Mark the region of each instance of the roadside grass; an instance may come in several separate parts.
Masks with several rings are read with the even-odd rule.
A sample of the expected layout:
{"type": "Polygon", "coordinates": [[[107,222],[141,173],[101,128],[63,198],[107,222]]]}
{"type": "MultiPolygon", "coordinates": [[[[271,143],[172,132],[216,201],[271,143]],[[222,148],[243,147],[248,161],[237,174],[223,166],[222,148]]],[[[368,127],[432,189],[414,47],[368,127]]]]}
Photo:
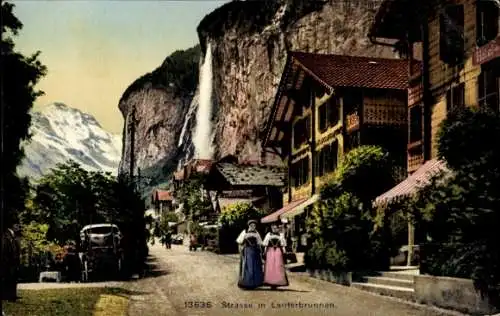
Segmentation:
{"type": "Polygon", "coordinates": [[[118,288],[66,288],[62,289],[22,290],[17,291],[20,298],[14,303],[4,302],[4,311],[7,316],[74,316],[125,316],[127,310],[130,292],[124,289],[118,288]]]}

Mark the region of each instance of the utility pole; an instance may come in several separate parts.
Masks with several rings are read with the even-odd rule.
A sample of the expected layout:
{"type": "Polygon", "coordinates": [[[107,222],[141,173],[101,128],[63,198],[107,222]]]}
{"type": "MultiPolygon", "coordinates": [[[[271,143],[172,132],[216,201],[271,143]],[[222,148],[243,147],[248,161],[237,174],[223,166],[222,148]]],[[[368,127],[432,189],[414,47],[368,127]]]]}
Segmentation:
{"type": "Polygon", "coordinates": [[[130,138],[131,136],[130,143],[131,141],[130,148],[130,159],[129,164],[130,162],[129,172],[130,176],[130,180],[133,181],[135,164],[135,159],[134,155],[135,147],[135,126],[136,122],[135,115],[136,110],[135,105],[132,110],[131,117],[131,122],[129,122],[130,128],[130,138]]]}
{"type": "MultiPolygon", "coordinates": [[[[4,171],[0,175],[0,271],[5,271],[3,259],[4,249],[5,245],[4,244],[4,218],[5,206],[4,201],[5,197],[4,184],[4,171]]],[[[1,162],[5,167],[4,158],[4,129],[5,107],[3,87],[2,83],[0,94],[1,92],[0,119],[0,156],[1,162]]],[[[0,312],[4,313],[3,312],[2,298],[0,295],[0,312]]],[[[3,80],[3,72],[1,70],[0,75],[3,80]]],[[[3,71],[3,69],[3,62],[1,67],[3,71]]],[[[0,280],[1,281],[3,284],[3,280],[0,280]]],[[[3,294],[3,288],[2,291],[3,294]]]]}

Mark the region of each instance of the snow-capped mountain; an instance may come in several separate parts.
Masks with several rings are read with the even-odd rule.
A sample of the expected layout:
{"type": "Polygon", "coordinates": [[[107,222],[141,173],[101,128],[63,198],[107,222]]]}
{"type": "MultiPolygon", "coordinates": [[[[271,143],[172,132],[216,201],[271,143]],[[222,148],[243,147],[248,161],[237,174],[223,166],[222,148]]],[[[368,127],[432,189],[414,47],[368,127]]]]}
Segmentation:
{"type": "Polygon", "coordinates": [[[94,117],[77,109],[71,108],[62,103],[52,103],[39,112],[32,112],[31,135],[31,140],[23,145],[25,149],[25,158],[23,162],[18,168],[18,175],[27,176],[33,179],[38,179],[58,163],[63,163],[71,159],[81,164],[82,168],[91,171],[103,171],[117,174],[121,154],[122,142],[121,135],[112,134],[104,130],[94,117]]]}

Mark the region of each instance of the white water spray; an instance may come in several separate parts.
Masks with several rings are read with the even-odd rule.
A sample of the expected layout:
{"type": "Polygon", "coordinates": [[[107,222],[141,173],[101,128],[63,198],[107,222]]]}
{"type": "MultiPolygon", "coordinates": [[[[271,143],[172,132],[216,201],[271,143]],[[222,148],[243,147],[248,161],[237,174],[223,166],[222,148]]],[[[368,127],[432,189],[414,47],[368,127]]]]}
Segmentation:
{"type": "Polygon", "coordinates": [[[195,149],[195,159],[212,159],[214,150],[211,142],[212,136],[212,128],[211,124],[212,110],[212,54],[210,41],[207,44],[205,57],[200,72],[199,85],[199,102],[196,120],[196,127],[194,132],[193,141],[195,149]]]}

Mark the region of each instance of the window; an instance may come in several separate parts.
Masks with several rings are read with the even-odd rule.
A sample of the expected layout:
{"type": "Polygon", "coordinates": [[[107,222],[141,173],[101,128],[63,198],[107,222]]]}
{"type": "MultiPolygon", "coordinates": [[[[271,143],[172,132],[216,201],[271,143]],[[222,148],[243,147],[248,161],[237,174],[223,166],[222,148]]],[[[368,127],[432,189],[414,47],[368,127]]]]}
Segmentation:
{"type": "Polygon", "coordinates": [[[457,107],[464,107],[465,105],[465,85],[466,84],[462,83],[458,85],[453,87],[449,90],[448,89],[446,97],[447,107],[447,111],[451,111],[453,109],[457,107]]]}
{"type": "Polygon", "coordinates": [[[422,139],[422,107],[421,105],[417,105],[410,108],[410,133],[409,137],[410,139],[410,143],[413,143],[422,139]]]}
{"type": "Polygon", "coordinates": [[[338,122],[340,118],[340,105],[338,99],[331,97],[330,99],[319,107],[319,128],[321,132],[323,132],[330,127],[335,126],[338,122]]]}
{"type": "Polygon", "coordinates": [[[297,187],[298,187],[307,183],[309,179],[309,161],[310,161],[309,157],[306,157],[302,159],[293,164],[292,165],[291,175],[292,177],[292,186],[297,187]]]}
{"type": "Polygon", "coordinates": [[[335,170],[337,166],[338,150],[338,143],[339,142],[335,141],[330,144],[325,146],[319,151],[318,156],[318,176],[322,176],[335,170]]]}
{"type": "Polygon", "coordinates": [[[309,115],[302,119],[301,119],[295,123],[294,128],[294,147],[297,148],[301,145],[303,144],[309,139],[310,135],[311,128],[310,127],[311,124],[310,119],[310,115],[309,115]]]}
{"type": "Polygon", "coordinates": [[[478,87],[479,105],[483,107],[489,107],[495,111],[500,111],[499,99],[500,93],[500,76],[492,70],[483,70],[478,78],[478,87]]]}
{"type": "Polygon", "coordinates": [[[477,45],[480,46],[484,45],[496,38],[499,31],[499,8],[495,1],[489,0],[478,0],[476,10],[476,37],[477,45]]]}
{"type": "Polygon", "coordinates": [[[464,9],[463,5],[447,5],[440,16],[440,59],[444,62],[451,65],[457,65],[462,62],[464,55],[464,9]]]}

